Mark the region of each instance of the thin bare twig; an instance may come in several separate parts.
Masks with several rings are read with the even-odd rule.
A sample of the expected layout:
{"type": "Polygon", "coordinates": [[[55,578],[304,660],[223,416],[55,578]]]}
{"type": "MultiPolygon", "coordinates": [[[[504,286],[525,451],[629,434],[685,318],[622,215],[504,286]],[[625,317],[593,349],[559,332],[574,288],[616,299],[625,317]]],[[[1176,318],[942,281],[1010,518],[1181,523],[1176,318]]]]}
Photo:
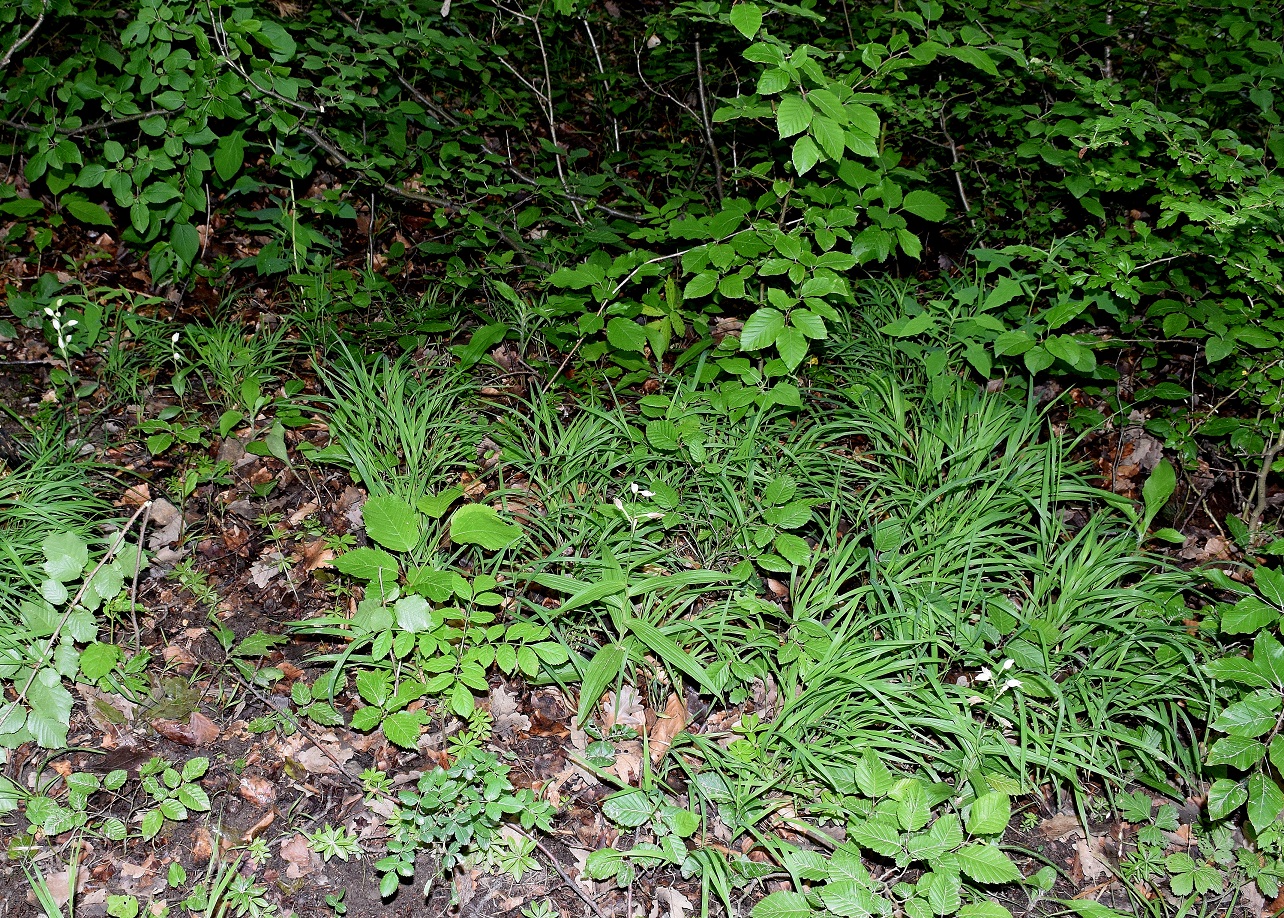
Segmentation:
{"type": "Polygon", "coordinates": [[[722,166],[720,156],[714,138],[704,82],[700,43],[697,37],[694,45],[698,90],[705,136],[711,155],[715,173],[715,189],[720,206],[724,199],[722,166]]]}
{"type": "MultiPolygon", "coordinates": [[[[971,207],[962,182],[961,173],[958,167],[960,162],[956,144],[948,130],[944,106],[942,106],[939,118],[942,131],[945,137],[952,156],[953,163],[955,167],[953,171],[959,196],[967,214],[971,215],[971,207]]],[[[975,219],[970,221],[975,227],[975,219]]]]}
{"type": "Polygon", "coordinates": [[[0,72],[6,70],[15,54],[31,40],[42,25],[48,9],[49,0],[43,0],[41,10],[31,28],[25,33],[19,35],[0,59],[0,72]]]}
{"type": "MultiPolygon", "coordinates": [[[[610,93],[609,83],[606,78],[605,69],[598,45],[587,18],[583,24],[595,56],[604,92],[603,106],[608,107],[607,99],[610,93]]],[[[619,123],[613,112],[611,112],[611,119],[616,153],[621,153],[621,145],[619,123]]]]}

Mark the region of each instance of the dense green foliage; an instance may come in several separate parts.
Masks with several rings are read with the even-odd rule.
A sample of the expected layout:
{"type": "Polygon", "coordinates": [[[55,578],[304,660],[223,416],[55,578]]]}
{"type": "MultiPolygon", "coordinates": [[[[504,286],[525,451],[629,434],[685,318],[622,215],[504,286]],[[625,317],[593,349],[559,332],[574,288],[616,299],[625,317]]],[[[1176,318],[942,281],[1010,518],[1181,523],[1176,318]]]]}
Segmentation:
{"type": "MultiPolygon", "coordinates": [[[[1095,798],[1145,828],[1120,869],[1139,908],[1167,896],[1183,908],[1247,881],[1274,897],[1282,877],[1284,584],[1269,557],[1284,553],[1267,499],[1284,462],[1284,136],[1276,103],[1284,76],[1284,20],[1254,2],[884,4],[741,2],[403,2],[302,6],[283,0],[132,0],[115,6],[29,0],[0,9],[0,211],[8,251],[38,265],[36,279],[6,288],[11,318],[49,341],[51,404],[142,404],[133,436],[178,467],[154,483],[179,505],[220,487],[262,499],[279,483],[270,475],[243,489],[214,439],[284,469],[335,469],[366,492],[350,532],[326,534],[332,607],[292,624],[291,637],[327,645],[252,732],[350,728],[415,753],[438,721],[459,721],[446,763],[408,783],[371,769],[363,777],[370,800],[388,804],[381,890],[479,865],[520,877],[559,806],[515,785],[494,753],[486,696],[500,678],[577,693],[574,727],[590,737],[576,766],[621,785],[601,814],[635,841],[588,855],[585,874],[626,887],[651,868],[679,870],[734,913],[734,891],[770,877],[790,883],[757,901],[757,918],[899,913],[1002,918],[993,890],[1023,881],[1032,901],[1052,888],[1052,867],[1025,878],[1002,845],[1015,798],[1043,783],[1068,792],[1082,822],[1095,798]],[[1093,486],[1036,395],[1063,385],[1087,394],[1066,420],[1084,429],[1130,413],[1167,447],[1135,502],[1093,486]],[[1182,571],[1150,551],[1184,536],[1166,525],[1165,505],[1211,455],[1243,480],[1224,525],[1244,570],[1182,571]],[[194,325],[169,308],[194,289],[217,298],[250,281],[294,310],[248,331],[222,316],[194,325]],[[656,757],[647,734],[615,719],[627,689],[652,714],[691,697],[723,717],[719,730],[670,735],[656,757]],[[1178,816],[1136,788],[1203,801],[1189,852],[1165,853],[1178,816]],[[88,282],[106,248],[149,296],[88,282]],[[712,826],[740,851],[687,843],[712,826]]],[[[0,474],[0,748],[65,746],[74,681],[146,706],[187,687],[143,678],[149,655],[116,634],[135,615],[146,510],[107,532],[83,466],[58,435],[0,474]]],[[[126,786],[116,771],[106,779],[71,776],[66,809],[47,787],[0,780],[0,811],[23,809],[29,841],[94,828],[89,797],[126,786]]],[[[209,808],[197,760],[145,768],[143,840],[209,808]]],[[[237,680],[264,687],[286,676],[261,662],[285,635],[241,634],[215,616],[210,625],[237,680]]],[[[213,613],[219,594],[188,557],[169,576],[213,613]]],[[[247,877],[218,874],[199,902],[263,898],[247,877]]],[[[309,837],[326,852],[361,855],[359,840],[330,825],[309,837]]],[[[295,524],[264,514],[265,537],[281,549],[295,524]]],[[[133,837],[119,820],[98,832],[113,843],[133,837]]]]}

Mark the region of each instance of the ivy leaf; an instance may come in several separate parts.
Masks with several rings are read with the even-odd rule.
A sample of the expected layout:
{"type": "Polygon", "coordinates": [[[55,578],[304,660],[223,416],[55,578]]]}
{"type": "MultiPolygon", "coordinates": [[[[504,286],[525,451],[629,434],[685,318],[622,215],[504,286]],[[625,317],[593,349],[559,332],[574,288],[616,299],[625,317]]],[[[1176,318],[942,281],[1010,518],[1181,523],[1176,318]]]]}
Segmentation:
{"type": "Polygon", "coordinates": [[[761,307],[750,316],[742,328],[740,338],[740,347],[742,351],[756,351],[775,343],[780,333],[785,328],[785,317],[780,311],[770,307],[761,307]]]}
{"type": "Polygon", "coordinates": [[[521,539],[522,531],[518,526],[503,522],[496,511],[487,504],[468,504],[455,511],[450,520],[450,537],[453,542],[460,544],[476,544],[487,550],[496,551],[509,547],[521,539]]]}
{"type": "Polygon", "coordinates": [[[757,33],[761,27],[764,12],[754,3],[740,3],[733,6],[730,12],[730,22],[746,39],[752,39],[757,33]]]}
{"type": "Polygon", "coordinates": [[[809,103],[800,95],[788,95],[782,97],[779,102],[777,112],[777,126],[780,139],[784,139],[802,133],[810,125],[814,112],[809,103]]]}
{"type": "Polygon", "coordinates": [[[408,552],[417,545],[420,535],[420,529],[417,511],[401,498],[389,495],[377,495],[367,499],[362,509],[362,513],[368,537],[391,551],[408,552]]]}

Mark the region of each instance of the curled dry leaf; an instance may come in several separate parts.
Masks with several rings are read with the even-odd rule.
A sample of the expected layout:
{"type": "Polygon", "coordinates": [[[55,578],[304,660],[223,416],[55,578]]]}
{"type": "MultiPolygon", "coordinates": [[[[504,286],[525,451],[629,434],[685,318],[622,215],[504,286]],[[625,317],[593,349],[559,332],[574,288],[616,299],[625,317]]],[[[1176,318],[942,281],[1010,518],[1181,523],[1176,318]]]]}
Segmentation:
{"type": "Polygon", "coordinates": [[[214,742],[219,736],[220,730],[209,718],[199,712],[192,712],[186,723],[167,720],[155,720],[150,723],[156,731],[170,741],[193,747],[202,747],[214,742]]]}
{"type": "Polygon", "coordinates": [[[664,710],[658,717],[649,734],[649,751],[652,763],[656,764],[663,758],[671,746],[674,738],[686,727],[688,720],[688,710],[683,700],[676,694],[670,694],[664,710]]]}
{"type": "Polygon", "coordinates": [[[276,800],[276,789],[273,782],[260,776],[242,775],[239,780],[237,790],[238,794],[248,802],[260,808],[270,807],[276,800]]]}
{"type": "Polygon", "coordinates": [[[532,720],[518,710],[517,695],[501,685],[491,691],[490,708],[494,721],[494,730],[499,736],[509,737],[529,732],[532,720]]]}
{"type": "Polygon", "coordinates": [[[287,879],[297,879],[319,871],[323,865],[320,856],[310,848],[304,835],[300,833],[296,833],[283,840],[280,849],[281,857],[287,864],[285,875],[287,879]]]}

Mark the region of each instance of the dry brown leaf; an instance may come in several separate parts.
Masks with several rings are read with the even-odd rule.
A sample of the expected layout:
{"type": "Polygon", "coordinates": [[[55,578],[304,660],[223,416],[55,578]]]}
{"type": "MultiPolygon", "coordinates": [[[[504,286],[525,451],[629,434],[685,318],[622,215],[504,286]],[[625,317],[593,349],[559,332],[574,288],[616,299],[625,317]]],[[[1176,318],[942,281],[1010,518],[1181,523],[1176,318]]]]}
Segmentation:
{"type": "Polygon", "coordinates": [[[531,725],[531,719],[519,712],[517,702],[517,695],[501,685],[491,690],[490,711],[494,719],[494,731],[501,736],[508,737],[529,732],[531,725]]]}
{"type": "Polygon", "coordinates": [[[299,565],[303,571],[308,572],[324,567],[332,567],[335,556],[334,552],[328,547],[324,539],[317,539],[302,545],[300,552],[300,560],[299,565]]]}
{"type": "Polygon", "coordinates": [[[608,731],[617,724],[640,731],[645,728],[646,718],[645,708],[635,688],[626,684],[618,693],[607,693],[605,702],[604,725],[608,731]]]}
{"type": "Polygon", "coordinates": [[[683,918],[695,908],[694,904],[679,892],[669,887],[656,887],[655,896],[656,903],[651,912],[652,918],[659,918],[660,906],[667,907],[669,918],[683,918]]]}
{"type": "Polygon", "coordinates": [[[308,502],[303,505],[293,512],[287,519],[288,525],[292,528],[297,527],[301,522],[309,517],[319,509],[319,505],[315,502],[308,502]]]}
{"type": "Polygon", "coordinates": [[[192,854],[193,862],[197,865],[202,865],[210,861],[215,855],[215,843],[212,835],[206,826],[198,826],[193,833],[193,841],[192,854]]]}
{"type": "Polygon", "coordinates": [[[617,744],[617,751],[614,762],[610,769],[625,785],[632,785],[635,779],[642,774],[642,743],[636,739],[617,744]]]}
{"type": "MultiPolygon", "coordinates": [[[[340,770],[333,759],[345,764],[355,754],[351,747],[333,742],[326,742],[324,750],[314,745],[300,751],[292,757],[294,761],[303,767],[309,775],[328,775],[339,774],[340,770]]],[[[329,735],[330,740],[335,738],[329,735]]]]}
{"type": "Polygon", "coordinates": [[[674,738],[686,727],[688,719],[688,710],[683,700],[675,693],[670,695],[664,710],[658,717],[649,734],[649,751],[652,763],[657,764],[665,755],[671,746],[674,738]]]}
{"type": "Polygon", "coordinates": [[[1084,880],[1091,882],[1109,873],[1110,869],[1101,847],[1101,839],[1095,837],[1089,840],[1080,840],[1075,844],[1076,857],[1078,870],[1076,872],[1081,874],[1084,880]]]}
{"type": "Polygon", "coordinates": [[[207,717],[199,712],[193,712],[186,723],[164,720],[155,720],[150,723],[156,731],[169,740],[188,746],[198,747],[205,746],[215,741],[220,736],[219,728],[207,717]]]}
{"type": "Polygon", "coordinates": [[[150,490],[149,485],[145,482],[133,485],[126,489],[119,502],[119,505],[124,506],[140,507],[151,499],[150,490]]]}
{"type": "Polygon", "coordinates": [[[1075,834],[1083,835],[1084,834],[1077,818],[1069,814],[1058,814],[1042,821],[1037,827],[1040,834],[1049,839],[1056,840],[1063,840],[1075,834]]]}
{"type": "Polygon", "coordinates": [[[249,775],[243,775],[239,778],[237,790],[239,795],[248,802],[260,808],[270,807],[276,800],[276,790],[274,782],[261,776],[249,775]]]}
{"type": "Polygon", "coordinates": [[[323,863],[321,857],[309,847],[308,842],[304,835],[300,833],[296,833],[281,842],[280,851],[281,857],[287,864],[285,875],[287,879],[298,879],[321,870],[323,863]]]}

